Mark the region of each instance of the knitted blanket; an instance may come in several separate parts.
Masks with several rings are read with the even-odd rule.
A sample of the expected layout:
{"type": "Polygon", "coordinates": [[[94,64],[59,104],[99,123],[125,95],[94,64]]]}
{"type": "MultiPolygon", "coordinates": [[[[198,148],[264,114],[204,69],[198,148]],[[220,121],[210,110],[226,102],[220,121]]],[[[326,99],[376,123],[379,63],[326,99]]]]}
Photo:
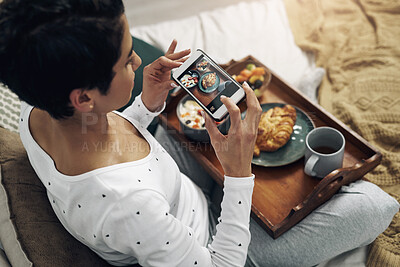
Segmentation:
{"type": "MultiPolygon", "coordinates": [[[[382,163],[374,170],[366,175],[367,179],[379,186],[400,201],[400,41],[400,1],[396,0],[284,0],[293,33],[297,44],[304,50],[315,52],[317,65],[326,69],[326,74],[319,90],[319,102],[322,106],[357,132],[383,153],[382,163]]],[[[388,229],[377,238],[371,246],[367,262],[367,266],[400,266],[400,214],[397,213],[388,229]]]]}

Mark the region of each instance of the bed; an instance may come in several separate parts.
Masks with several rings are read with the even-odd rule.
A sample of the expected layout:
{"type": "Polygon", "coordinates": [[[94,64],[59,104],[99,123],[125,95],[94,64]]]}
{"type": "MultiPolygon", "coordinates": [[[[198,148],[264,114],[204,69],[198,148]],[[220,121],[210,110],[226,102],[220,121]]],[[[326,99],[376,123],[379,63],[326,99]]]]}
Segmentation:
{"type": "MultiPolygon", "coordinates": [[[[168,1],[158,0],[125,0],[126,12],[132,35],[165,52],[173,37],[179,41],[178,49],[203,49],[219,63],[226,63],[232,59],[237,60],[249,55],[255,57],[292,85],[352,128],[375,146],[380,149],[384,156],[382,164],[366,177],[399,200],[400,196],[400,51],[397,46],[400,40],[400,26],[399,22],[400,4],[395,1],[361,0],[228,0],[213,1],[175,0],[168,1]]],[[[369,247],[361,247],[318,265],[319,267],[338,266],[400,266],[400,215],[398,212],[389,228],[369,247]]],[[[17,133],[19,107],[18,100],[6,89],[0,87],[0,126],[17,133]]],[[[40,241],[32,232],[25,236],[32,244],[25,243],[17,232],[13,249],[22,253],[12,257],[18,266],[30,266],[30,260],[38,266],[46,266],[34,261],[31,257],[41,257],[41,263],[55,259],[48,255],[35,255],[23,252],[26,247],[40,241]]],[[[63,245],[74,251],[76,267],[83,261],[77,260],[85,255],[88,265],[108,266],[89,251],[61,233],[62,229],[49,229],[58,235],[58,243],[51,246],[63,245]]],[[[17,136],[13,134],[12,139],[0,140],[0,149],[9,149],[7,141],[18,142],[17,136]]],[[[0,175],[5,173],[4,165],[13,164],[0,156],[0,175]]],[[[0,266],[10,266],[4,254],[0,249],[0,266]]],[[[45,193],[38,182],[32,196],[45,193]]],[[[18,153],[12,156],[24,158],[23,148],[19,146],[18,153]]],[[[17,175],[24,176],[32,170],[23,168],[17,175]]],[[[69,255],[59,255],[60,263],[69,255]]],[[[48,221],[56,220],[53,215],[48,221]]],[[[0,199],[3,204],[8,199],[0,199]]],[[[0,134],[6,133],[1,128],[0,134]]]]}
{"type": "MultiPolygon", "coordinates": [[[[332,1],[309,0],[311,1],[285,0],[286,6],[291,27],[297,43],[302,50],[312,52],[316,55],[316,64],[324,68],[327,73],[318,91],[319,102],[322,106],[357,132],[383,153],[383,159],[381,165],[365,177],[399,200],[400,196],[400,57],[399,43],[400,39],[400,1],[359,0],[349,1],[336,0],[332,1]]],[[[388,229],[375,240],[369,251],[367,262],[367,266],[400,266],[400,215],[397,213],[388,229]]]]}
{"type": "MultiPolygon", "coordinates": [[[[400,2],[392,0],[381,1],[375,0],[306,0],[287,0],[281,1],[269,0],[263,1],[220,1],[216,5],[208,1],[199,9],[195,8],[188,10],[188,6],[198,6],[195,1],[185,1],[184,8],[181,1],[168,1],[168,7],[162,5],[163,15],[158,15],[157,1],[151,1],[154,8],[153,16],[146,16],[148,7],[135,6],[135,1],[126,1],[127,5],[132,5],[132,9],[127,12],[132,34],[165,51],[170,41],[175,37],[180,44],[178,48],[202,48],[216,59],[217,63],[225,63],[232,59],[239,59],[250,54],[254,56],[299,90],[349,126],[376,147],[383,153],[383,163],[365,177],[400,201],[400,52],[398,45],[400,38],[400,2]]],[[[359,249],[320,265],[327,266],[400,266],[400,214],[397,213],[388,229],[369,247],[359,249]]]]}

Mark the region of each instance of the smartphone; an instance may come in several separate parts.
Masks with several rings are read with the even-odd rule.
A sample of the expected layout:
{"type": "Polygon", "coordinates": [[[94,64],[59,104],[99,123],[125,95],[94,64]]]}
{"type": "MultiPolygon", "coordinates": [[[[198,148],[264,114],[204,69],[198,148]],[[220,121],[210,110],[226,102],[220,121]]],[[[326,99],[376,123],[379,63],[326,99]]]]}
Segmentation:
{"type": "Polygon", "coordinates": [[[231,98],[235,103],[239,103],[245,96],[245,92],[239,83],[234,80],[230,75],[201,50],[197,49],[184,63],[172,73],[173,80],[179,84],[182,88],[188,92],[192,97],[214,120],[219,121],[223,120],[228,113],[227,109],[220,99],[221,96],[224,95],[231,98]]]}

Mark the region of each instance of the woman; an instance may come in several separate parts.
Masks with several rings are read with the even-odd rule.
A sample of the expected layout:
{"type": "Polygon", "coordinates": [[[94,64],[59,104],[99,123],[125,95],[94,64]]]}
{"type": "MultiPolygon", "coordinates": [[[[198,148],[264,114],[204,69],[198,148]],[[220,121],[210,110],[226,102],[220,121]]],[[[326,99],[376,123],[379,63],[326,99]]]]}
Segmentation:
{"type": "Polygon", "coordinates": [[[24,40],[15,49],[23,52],[31,67],[26,73],[27,64],[14,66],[14,72],[26,74],[24,82],[17,81],[2,74],[2,78],[27,104],[22,105],[20,129],[21,137],[33,167],[47,189],[50,201],[58,218],[71,234],[112,264],[119,265],[133,264],[137,260],[143,265],[157,265],[208,266],[213,264],[243,265],[250,239],[248,227],[253,179],[251,172],[251,156],[261,109],[251,89],[245,85],[249,110],[247,118],[242,122],[237,106],[228,98],[222,99],[231,114],[232,128],[236,133],[223,137],[208,116],[206,123],[214,144],[229,149],[216,152],[226,173],[226,198],[239,198],[243,201],[238,210],[231,201],[226,201],[225,223],[221,223],[221,229],[209,249],[204,248],[209,239],[208,226],[208,207],[203,193],[186,177],[182,175],[173,160],[145,129],[152,119],[162,111],[169,90],[174,86],[170,80],[170,70],[180,66],[190,50],[174,53],[177,41],[173,41],[166,54],[144,69],[143,92],[123,114],[112,112],[127,103],[130,99],[134,81],[134,71],[141,65],[141,60],[133,50],[131,37],[121,1],[52,1],[45,6],[42,2],[6,1],[2,4],[3,17],[9,16],[2,26],[11,25],[14,18],[25,10],[31,22],[26,21],[24,36],[19,36],[18,27],[12,34],[14,39],[24,40]],[[237,237],[235,242],[227,238],[233,231],[237,237]]]}
{"type": "MultiPolygon", "coordinates": [[[[123,113],[113,112],[130,100],[134,81],[134,72],[142,62],[134,51],[122,2],[105,0],[10,1],[6,0],[1,3],[0,31],[3,37],[0,44],[0,79],[24,101],[21,112],[20,135],[34,169],[47,189],[49,200],[59,220],[72,235],[110,263],[117,266],[139,263],[144,266],[244,266],[250,241],[249,221],[254,176],[251,172],[251,161],[261,108],[252,90],[244,83],[248,111],[245,119],[241,120],[239,109],[229,98],[220,98],[231,116],[231,126],[228,136],[222,136],[209,116],[205,115],[207,130],[225,173],[224,194],[215,236],[209,233],[210,221],[206,196],[188,177],[181,173],[173,159],[146,129],[151,120],[163,110],[168,91],[175,86],[170,80],[170,71],[183,63],[190,50],[175,52],[176,40],[172,43],[166,54],[145,68],[144,73],[143,91],[123,113]]],[[[254,243],[259,264],[274,264],[273,254],[269,256],[267,247],[272,246],[288,255],[299,248],[284,248],[266,238],[254,243]]],[[[307,253],[304,262],[312,264],[341,252],[336,249],[334,253],[315,250],[307,253]],[[311,257],[316,252],[322,256],[311,257]]],[[[368,242],[384,229],[379,228],[364,238],[342,248],[346,249],[368,242]]],[[[307,234],[300,234],[291,244],[295,247],[307,234]]],[[[334,242],[333,249],[344,242],[334,242]]],[[[265,238],[267,234],[261,233],[258,237],[265,238]]],[[[283,259],[281,266],[289,263],[283,259]]],[[[312,230],[322,230],[316,226],[312,230]]]]}

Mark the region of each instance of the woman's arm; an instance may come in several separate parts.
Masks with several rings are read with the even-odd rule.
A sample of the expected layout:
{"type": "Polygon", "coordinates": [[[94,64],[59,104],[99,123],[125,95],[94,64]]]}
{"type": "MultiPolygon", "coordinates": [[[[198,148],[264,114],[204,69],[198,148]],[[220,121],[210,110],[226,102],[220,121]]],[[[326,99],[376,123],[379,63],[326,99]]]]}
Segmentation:
{"type": "Polygon", "coordinates": [[[193,230],[169,213],[170,207],[166,199],[159,193],[153,190],[144,190],[133,193],[120,200],[107,216],[103,225],[103,236],[108,247],[121,253],[135,257],[141,266],[230,266],[244,266],[247,254],[247,249],[250,241],[249,222],[253,184],[253,178],[238,179],[226,177],[224,189],[224,198],[222,202],[222,209],[217,228],[217,234],[208,248],[199,243],[193,230]]]}
{"type": "MultiPolygon", "coordinates": [[[[250,87],[245,82],[243,86],[247,97],[247,113],[245,119],[241,119],[240,111],[236,104],[229,98],[220,98],[229,111],[231,122],[231,127],[227,136],[221,134],[209,116],[204,114],[206,121],[206,127],[217,156],[225,172],[224,191],[224,198],[221,205],[222,209],[219,223],[217,227],[217,233],[209,249],[201,246],[193,236],[191,229],[185,226],[178,220],[168,213],[169,207],[165,200],[156,194],[152,196],[143,197],[143,202],[140,206],[144,207],[148,218],[142,217],[141,222],[137,221],[138,217],[131,214],[124,220],[133,224],[126,225],[125,234],[130,234],[129,243],[108,244],[116,250],[132,255],[138,259],[140,264],[146,266],[243,266],[246,259],[248,246],[250,241],[249,220],[251,205],[251,198],[254,184],[251,172],[251,161],[259,122],[262,110],[256,97],[250,87]],[[143,246],[141,240],[145,240],[147,246],[143,246]],[[121,246],[115,248],[115,244],[119,244],[121,246]]],[[[127,205],[121,215],[126,215],[132,205],[127,205]]],[[[127,238],[123,235],[115,241],[127,240],[127,238]]],[[[110,230],[117,228],[111,222],[110,230]]],[[[135,204],[139,200],[136,195],[135,204]]],[[[122,218],[115,221],[122,222],[122,218]]]]}
{"type": "Polygon", "coordinates": [[[227,107],[230,117],[231,124],[228,135],[222,135],[211,118],[207,114],[203,112],[206,121],[205,125],[210,136],[211,144],[213,145],[216,155],[222,166],[225,174],[226,175],[234,177],[247,177],[251,176],[251,161],[253,157],[254,146],[256,140],[259,121],[262,113],[262,109],[253,91],[245,81],[243,88],[246,94],[246,99],[247,109],[246,116],[242,121],[239,107],[229,98],[221,95],[221,102],[227,107]]]}
{"type": "Polygon", "coordinates": [[[168,95],[169,90],[176,87],[176,84],[170,80],[171,70],[180,66],[186,59],[185,57],[190,53],[190,49],[174,53],[177,44],[177,40],[173,40],[166,54],[144,68],[143,73],[143,89],[141,94],[135,98],[135,100],[132,105],[125,109],[123,113],[139,122],[144,127],[148,126],[155,116],[157,116],[162,112],[165,107],[165,101],[168,95]]]}
{"type": "Polygon", "coordinates": [[[157,116],[164,110],[165,106],[165,101],[163,105],[158,111],[153,112],[149,111],[143,102],[142,97],[142,93],[141,93],[134,99],[133,103],[122,112],[125,115],[137,121],[143,128],[147,128],[155,117],[157,116]]]}
{"type": "Polygon", "coordinates": [[[218,223],[216,227],[217,232],[213,238],[213,242],[209,245],[209,249],[214,266],[244,266],[246,261],[248,248],[251,237],[249,229],[250,215],[253,189],[254,185],[254,175],[251,177],[241,177],[241,178],[225,176],[224,183],[224,194],[221,206],[221,214],[218,219],[218,223]]]}
{"type": "Polygon", "coordinates": [[[171,79],[171,70],[180,66],[181,66],[186,59],[190,52],[190,48],[179,52],[174,52],[177,45],[177,41],[173,40],[168,50],[165,55],[159,58],[151,64],[145,67],[143,71],[143,89],[142,98],[143,102],[150,111],[154,112],[158,110],[163,106],[166,99],[169,91],[177,86],[171,79]]]}

